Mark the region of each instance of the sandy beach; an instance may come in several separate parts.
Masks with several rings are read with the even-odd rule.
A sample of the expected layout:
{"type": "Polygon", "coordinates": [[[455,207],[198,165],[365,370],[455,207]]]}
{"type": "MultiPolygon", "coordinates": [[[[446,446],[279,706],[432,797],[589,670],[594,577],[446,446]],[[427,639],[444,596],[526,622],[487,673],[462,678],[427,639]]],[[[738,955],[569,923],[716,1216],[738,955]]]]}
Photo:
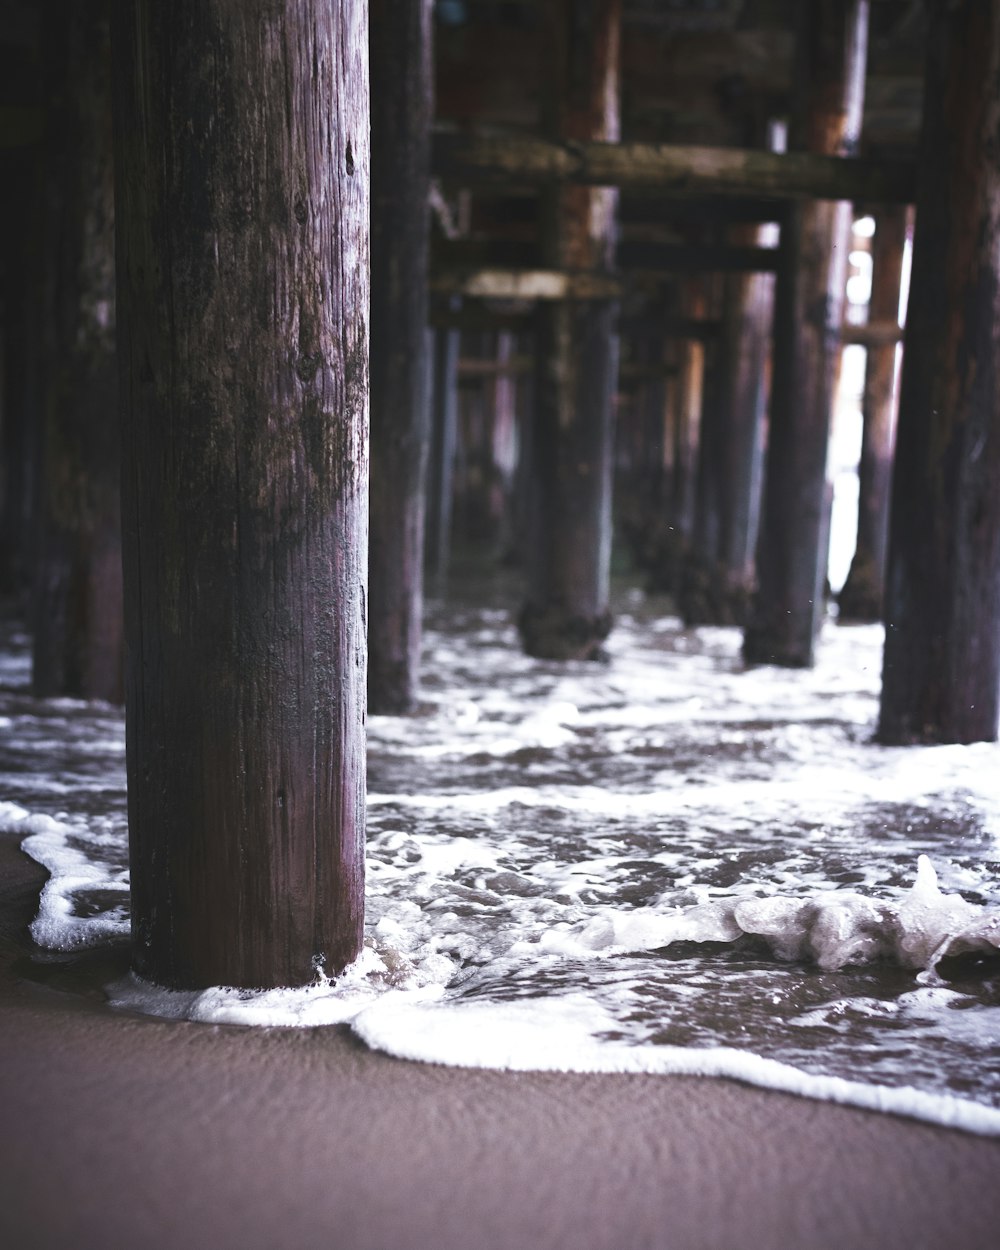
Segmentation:
{"type": "Polygon", "coordinates": [[[655,1250],[793,1249],[993,1250],[1000,1218],[1000,1141],[714,1080],[683,1078],[497,1073],[408,1064],[364,1049],[345,1029],[259,1030],[159,1021],[114,1014],[103,1005],[101,984],[122,971],[123,951],[50,964],[33,958],[26,930],[44,874],[8,838],[0,842],[0,1176],[0,1241],[14,1250],[111,1246],[215,1248],[327,1247],[348,1250],[655,1250]]]}

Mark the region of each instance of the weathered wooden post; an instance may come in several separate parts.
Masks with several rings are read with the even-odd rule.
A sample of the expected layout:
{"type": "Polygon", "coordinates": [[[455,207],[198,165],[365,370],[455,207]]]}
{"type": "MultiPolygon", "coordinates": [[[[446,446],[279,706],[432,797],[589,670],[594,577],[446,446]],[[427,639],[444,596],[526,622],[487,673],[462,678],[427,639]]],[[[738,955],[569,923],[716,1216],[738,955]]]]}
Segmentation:
{"type": "Polygon", "coordinates": [[[0,595],[21,599],[29,591],[34,557],[32,549],[36,441],[32,434],[39,428],[39,334],[40,322],[39,277],[42,266],[42,253],[39,206],[40,160],[35,144],[15,153],[5,153],[4,176],[21,189],[19,194],[4,197],[0,206],[3,253],[0,269],[2,317],[2,373],[0,403],[0,595]]]}
{"type": "Polygon", "coordinates": [[[619,409],[616,421],[614,494],[616,522],[628,543],[637,566],[647,572],[657,573],[657,553],[668,531],[668,457],[673,451],[667,447],[666,413],[667,409],[667,373],[664,361],[666,342],[666,317],[661,296],[660,302],[646,310],[642,321],[629,327],[632,359],[640,373],[634,393],[624,410],[619,409]]]}
{"type": "Polygon", "coordinates": [[[371,0],[372,197],[371,218],[371,523],[369,575],[369,708],[376,713],[403,713],[413,708],[418,689],[423,586],[424,490],[430,438],[429,393],[430,374],[425,333],[428,317],[428,257],[430,130],[432,114],[432,0],[371,0]]]}
{"type": "Polygon", "coordinates": [[[513,514],[515,482],[519,458],[520,426],[518,418],[518,367],[515,359],[517,340],[513,333],[504,329],[496,335],[496,356],[497,372],[494,386],[491,439],[492,467],[490,488],[491,516],[496,537],[496,549],[501,559],[510,559],[515,550],[516,523],[513,514]]]}
{"type": "MultiPolygon", "coordinates": [[[[431,423],[431,445],[428,476],[425,539],[426,568],[439,587],[443,585],[447,575],[450,554],[453,495],[453,476],[457,423],[457,373],[460,333],[458,329],[443,324],[434,329],[432,347],[431,423]]],[[[461,302],[454,296],[447,306],[456,313],[461,302]]]]}
{"type": "MultiPolygon", "coordinates": [[[[810,666],[822,606],[826,572],[832,486],[825,480],[835,371],[844,298],[851,206],[844,201],[793,202],[783,222],[776,290],[770,420],[761,532],[757,556],[758,585],[744,639],[744,656],[749,663],[810,666]]],[[[819,0],[799,7],[799,88],[789,145],[825,155],[849,155],[858,141],[862,119],[867,41],[868,0],[819,0]]]]}
{"type": "MultiPolygon", "coordinates": [[[[695,528],[697,478],[702,430],[705,385],[706,341],[700,337],[687,336],[670,344],[677,371],[675,383],[668,392],[667,423],[669,427],[670,491],[666,502],[667,526],[663,542],[660,546],[659,567],[652,580],[654,588],[679,593],[695,528]]],[[[705,276],[686,278],[681,291],[680,303],[683,320],[693,323],[706,320],[708,306],[705,276]]]]}
{"type": "MultiPolygon", "coordinates": [[[[698,450],[698,491],[692,540],[678,597],[679,610],[687,623],[743,624],[745,620],[752,582],[754,540],[758,531],[762,450],[762,428],[766,394],[765,362],[769,343],[772,308],[773,277],[766,273],[727,273],[722,278],[720,332],[706,368],[705,404],[698,450]]],[[[756,244],[760,226],[742,227],[739,240],[756,244]]]]}
{"type": "Polygon", "coordinates": [[[52,60],[53,96],[45,149],[45,197],[46,263],[42,315],[43,385],[35,499],[37,534],[32,612],[34,692],[40,696],[67,695],[121,702],[123,637],[119,495],[119,438],[115,344],[114,188],[111,118],[111,71],[108,16],[102,0],[84,0],[71,6],[47,7],[47,42],[52,60]]]}
{"type": "MultiPolygon", "coordinates": [[[[841,619],[876,621],[881,620],[896,406],[897,343],[889,341],[870,344],[867,348],[862,406],[863,432],[859,472],[859,496],[857,542],[849,573],[837,600],[841,619]]],[[[872,284],[869,305],[869,322],[881,324],[898,323],[902,267],[907,227],[907,206],[893,205],[879,209],[872,246],[872,284]]]]}
{"type": "MultiPolygon", "coordinates": [[[[726,580],[727,595],[735,613],[742,614],[747,606],[754,575],[754,553],[759,529],[763,459],[763,423],[767,405],[769,378],[768,369],[774,301],[774,276],[767,273],[727,274],[722,329],[723,350],[731,362],[724,375],[727,386],[724,400],[729,416],[721,510],[719,555],[726,580]]],[[[740,238],[759,245],[764,232],[774,227],[753,225],[740,238]]]]}
{"type": "Polygon", "coordinates": [[[1000,163],[997,158],[997,119],[1000,114],[1000,0],[956,0],[931,6],[912,277],[906,327],[892,496],[885,602],[886,637],[878,737],[884,743],[989,741],[997,738],[1000,683],[1000,295],[1000,163]]]}
{"type": "MultiPolygon", "coordinates": [[[[712,619],[716,605],[713,601],[717,569],[728,422],[726,401],[727,381],[725,375],[732,363],[717,336],[712,341],[696,344],[701,357],[700,412],[697,416],[697,452],[695,460],[693,519],[678,595],[679,611],[688,624],[703,623],[712,619]]],[[[705,274],[702,279],[705,299],[702,315],[718,323],[722,310],[723,284],[721,274],[705,274]]]]}
{"type": "MultiPolygon", "coordinates": [[[[611,533],[612,403],[617,367],[616,304],[607,298],[554,301],[539,309],[536,328],[537,377],[533,425],[534,445],[530,461],[535,470],[534,531],[528,574],[528,595],[519,621],[524,646],[529,655],[557,659],[596,657],[612,623],[608,604],[611,533]]],[[[548,0],[545,13],[551,95],[547,100],[549,133],[564,139],[616,140],[619,135],[619,57],[621,0],[548,0]]],[[[617,192],[611,187],[559,186],[543,193],[543,250],[545,263],[556,268],[597,272],[611,268],[614,257],[617,192]]]]}
{"type": "Polygon", "coordinates": [[[126,704],[134,967],[144,977],[175,987],[294,985],[343,968],[360,950],[363,917],[365,613],[367,507],[369,126],[367,3],[351,0],[114,0],[114,44],[127,661],[126,704]]]}

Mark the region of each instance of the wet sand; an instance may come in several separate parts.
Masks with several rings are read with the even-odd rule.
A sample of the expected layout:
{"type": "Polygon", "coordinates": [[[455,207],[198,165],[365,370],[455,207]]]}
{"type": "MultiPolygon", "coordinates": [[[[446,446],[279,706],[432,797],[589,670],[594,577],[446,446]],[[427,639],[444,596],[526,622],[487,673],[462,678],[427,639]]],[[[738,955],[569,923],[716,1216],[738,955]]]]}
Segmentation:
{"type": "Polygon", "coordinates": [[[371,1250],[783,1250],[994,1249],[1000,1242],[1000,1141],[714,1080],[675,1077],[509,1074],[409,1064],[367,1051],[345,1029],[251,1030],[112,1015],[103,1005],[100,984],[120,972],[125,952],[107,952],[68,964],[33,960],[25,931],[44,874],[6,837],[0,844],[0,1244],[15,1250],[98,1247],[371,1250]]]}

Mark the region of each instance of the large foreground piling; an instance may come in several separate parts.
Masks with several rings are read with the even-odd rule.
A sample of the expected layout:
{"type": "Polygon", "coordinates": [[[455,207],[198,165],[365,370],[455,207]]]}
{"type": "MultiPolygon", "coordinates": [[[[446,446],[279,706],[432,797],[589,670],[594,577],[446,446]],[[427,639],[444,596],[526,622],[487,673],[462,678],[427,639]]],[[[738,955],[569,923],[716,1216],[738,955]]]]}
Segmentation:
{"type": "Polygon", "coordinates": [[[419,676],[423,585],[424,489],[430,437],[429,402],[430,369],[427,333],[428,295],[428,199],[432,101],[431,0],[371,0],[372,143],[371,278],[371,543],[369,573],[369,705],[374,713],[408,712],[415,703],[419,676]]]}
{"type": "Polygon", "coordinates": [[[41,329],[43,378],[35,499],[37,532],[33,584],[33,688],[38,696],[68,695],[121,702],[123,645],[117,377],[115,351],[114,185],[111,122],[111,68],[107,11],[101,0],[84,0],[59,11],[46,7],[47,48],[52,70],[52,103],[45,146],[44,265],[41,329]]]}
{"type": "Polygon", "coordinates": [[[924,93],[924,112],[911,289],[905,338],[891,512],[885,611],[886,630],[879,738],[886,743],[992,741],[997,735],[1000,686],[1000,336],[1000,166],[997,149],[1000,108],[1000,0],[961,0],[933,5],[924,93]]]}
{"type": "MultiPolygon", "coordinates": [[[[528,596],[519,622],[527,653],[553,659],[594,657],[612,625],[608,606],[611,527],[612,397],[617,375],[616,304],[605,297],[542,302],[536,322],[537,381],[533,422],[534,512],[528,575],[528,596]]],[[[621,0],[548,0],[546,14],[549,131],[560,138],[615,141],[619,134],[619,56],[621,0]]],[[[614,257],[617,192],[613,189],[562,185],[543,194],[543,250],[546,263],[554,268],[590,274],[610,270],[614,257]]]]}
{"type": "MultiPolygon", "coordinates": [[[[832,403],[844,296],[852,208],[846,201],[791,202],[783,220],[776,288],[770,423],[761,531],[757,555],[758,585],[744,639],[744,655],[748,662],[810,666],[824,592],[832,492],[826,473],[832,403]]],[[[850,155],[859,138],[863,109],[868,17],[868,0],[820,0],[799,7],[799,94],[790,141],[792,145],[829,156],[850,155]]]]}
{"type": "Polygon", "coordinates": [[[127,738],[134,965],[143,976],[173,986],[298,984],[345,966],[360,951],[363,899],[366,504],[367,491],[369,118],[366,2],[355,0],[117,0],[113,9],[125,553],[127,738]]]}

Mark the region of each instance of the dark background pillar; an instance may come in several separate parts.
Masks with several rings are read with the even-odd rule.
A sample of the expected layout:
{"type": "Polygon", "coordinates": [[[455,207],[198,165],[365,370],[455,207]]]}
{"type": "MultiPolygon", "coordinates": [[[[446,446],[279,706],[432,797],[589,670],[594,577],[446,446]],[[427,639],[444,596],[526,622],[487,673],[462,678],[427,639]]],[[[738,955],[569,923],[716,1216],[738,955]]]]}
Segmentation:
{"type": "Polygon", "coordinates": [[[371,0],[372,164],[371,253],[371,491],[369,589],[369,707],[378,714],[410,711],[416,699],[419,676],[423,584],[424,488],[430,438],[429,395],[430,372],[426,340],[428,305],[429,146],[432,111],[432,0],[371,0]]]}
{"type": "MultiPolygon", "coordinates": [[[[863,432],[859,471],[859,498],[856,548],[847,578],[838,598],[841,619],[876,621],[881,620],[897,395],[896,379],[898,346],[895,342],[873,343],[867,348],[862,406],[863,432]]],[[[872,247],[872,285],[869,306],[869,322],[898,322],[902,267],[907,227],[907,208],[903,205],[884,206],[878,213],[872,247]]]]}
{"type": "MultiPolygon", "coordinates": [[[[527,653],[555,659],[595,657],[612,624],[608,605],[611,533],[612,399],[617,377],[616,303],[603,298],[546,302],[537,312],[535,349],[538,362],[530,463],[535,473],[533,521],[527,599],[519,622],[527,653]]],[[[549,133],[559,138],[614,140],[619,137],[619,72],[621,0],[548,0],[545,11],[548,54],[544,57],[549,133]]],[[[544,193],[542,250],[545,263],[556,268],[600,272],[613,266],[617,193],[614,189],[565,186],[544,193]]]]}
{"type": "Polygon", "coordinates": [[[38,696],[65,695],[121,701],[123,636],[119,494],[119,438],[115,344],[114,183],[111,121],[111,68],[107,6],[104,0],[82,0],[72,5],[48,4],[44,11],[52,83],[44,156],[44,263],[40,322],[41,342],[41,404],[34,465],[36,534],[33,570],[33,688],[38,696]]]}
{"type": "MultiPolygon", "coordinates": [[[[744,639],[744,656],[748,662],[810,666],[824,598],[832,491],[826,471],[851,222],[849,203],[813,200],[793,202],[783,221],[776,284],[771,404],[762,521],[757,557],[758,585],[744,639]]],[[[799,16],[799,86],[789,146],[827,155],[850,155],[860,135],[864,96],[868,9],[867,0],[819,0],[796,8],[799,16]]]]}

